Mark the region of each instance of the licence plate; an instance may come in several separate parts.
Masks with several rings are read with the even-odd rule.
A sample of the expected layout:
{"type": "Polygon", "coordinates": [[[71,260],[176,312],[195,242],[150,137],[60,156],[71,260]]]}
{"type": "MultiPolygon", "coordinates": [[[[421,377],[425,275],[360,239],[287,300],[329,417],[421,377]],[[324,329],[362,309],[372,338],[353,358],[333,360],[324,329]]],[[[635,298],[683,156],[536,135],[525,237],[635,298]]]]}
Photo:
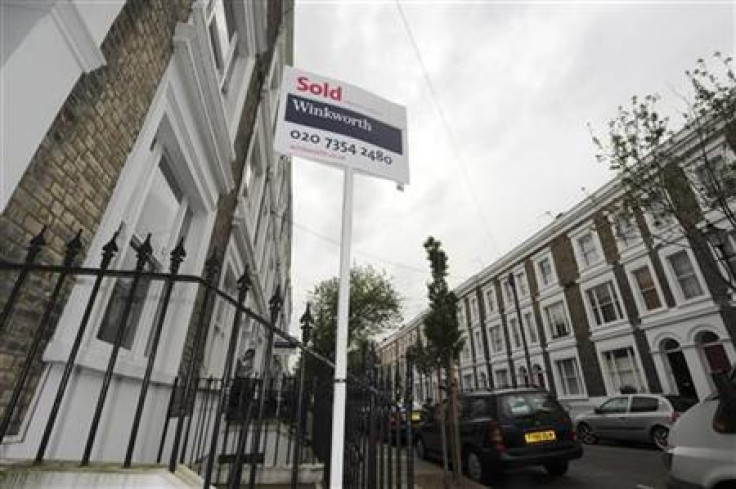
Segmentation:
{"type": "Polygon", "coordinates": [[[525,433],[525,439],[526,443],[530,444],[539,443],[547,441],[556,441],[556,435],[555,431],[549,430],[551,431],[545,431],[525,433]]]}

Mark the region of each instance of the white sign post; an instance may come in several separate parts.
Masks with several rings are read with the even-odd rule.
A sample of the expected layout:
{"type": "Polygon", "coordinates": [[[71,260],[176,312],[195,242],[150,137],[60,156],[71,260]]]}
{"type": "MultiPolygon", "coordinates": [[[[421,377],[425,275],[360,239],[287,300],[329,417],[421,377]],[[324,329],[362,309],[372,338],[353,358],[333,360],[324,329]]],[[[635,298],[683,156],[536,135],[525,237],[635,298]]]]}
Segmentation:
{"type": "Polygon", "coordinates": [[[344,174],[339,286],[334,385],[330,481],[330,489],[342,488],[345,417],[351,244],[353,197],[353,175],[355,171],[391,180],[403,185],[409,183],[406,132],[406,109],[349,84],[291,68],[285,67],[281,88],[280,101],[274,145],[276,152],[318,161],[343,168],[344,174]]]}

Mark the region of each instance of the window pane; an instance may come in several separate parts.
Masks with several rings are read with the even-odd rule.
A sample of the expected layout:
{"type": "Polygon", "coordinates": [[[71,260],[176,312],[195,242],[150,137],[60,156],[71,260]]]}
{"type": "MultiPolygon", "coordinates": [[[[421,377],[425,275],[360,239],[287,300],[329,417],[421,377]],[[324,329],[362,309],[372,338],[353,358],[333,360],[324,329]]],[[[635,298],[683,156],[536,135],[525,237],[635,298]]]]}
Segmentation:
{"type": "Polygon", "coordinates": [[[584,264],[589,266],[598,261],[598,255],[592,234],[586,234],[586,235],[578,239],[579,246],[583,260],[584,264]]]}
{"type": "Polygon", "coordinates": [[[539,267],[541,279],[543,285],[549,285],[552,280],[552,274],[551,265],[549,259],[545,258],[539,262],[539,267]]]}
{"type": "Polygon", "coordinates": [[[631,408],[630,410],[632,413],[637,412],[654,412],[658,410],[659,401],[655,398],[635,396],[632,401],[631,408]]]}
{"type": "Polygon", "coordinates": [[[579,377],[576,359],[572,358],[561,360],[556,362],[562,385],[564,395],[578,395],[582,393],[582,390],[579,377]]]}
{"type": "Polygon", "coordinates": [[[600,406],[600,411],[603,413],[610,414],[625,413],[627,409],[628,405],[628,398],[615,398],[606,402],[600,406]]]}
{"type": "Polygon", "coordinates": [[[509,319],[509,324],[514,342],[514,346],[517,348],[521,347],[521,343],[520,334],[518,326],[518,321],[514,318],[509,319]]]}
{"type": "Polygon", "coordinates": [[[634,271],[633,274],[637,283],[647,310],[657,309],[661,307],[661,303],[651,274],[649,268],[645,266],[634,271]]]}
{"type": "Polygon", "coordinates": [[[692,264],[686,251],[682,250],[668,257],[673,271],[680,286],[684,298],[688,299],[702,295],[702,290],[699,282],[695,274],[692,264]]]}
{"type": "Polygon", "coordinates": [[[588,296],[590,304],[597,325],[599,325],[611,322],[621,318],[622,314],[616,293],[610,281],[605,283],[594,287],[588,291],[588,296]]]}
{"type": "Polygon", "coordinates": [[[639,390],[642,386],[640,373],[634,357],[633,348],[629,347],[610,351],[604,353],[607,372],[612,386],[617,392],[624,388],[639,390]]]}
{"type": "Polygon", "coordinates": [[[535,343],[538,341],[537,337],[536,326],[533,320],[533,317],[531,313],[526,313],[524,316],[526,326],[529,333],[529,340],[531,343],[535,343]]]}
{"type": "MultiPolygon", "coordinates": [[[[127,303],[131,294],[133,282],[133,278],[121,278],[116,281],[109,301],[99,328],[97,338],[108,343],[114,343],[115,339],[124,316],[127,303]]],[[[146,302],[152,279],[140,278],[135,291],[132,296],[126,324],[126,330],[122,339],[121,346],[126,349],[131,349],[142,312],[146,302]]],[[[122,270],[134,270],[137,259],[136,254],[137,244],[131,243],[133,249],[127,253],[122,270]]],[[[157,263],[151,259],[144,266],[144,271],[154,272],[158,270],[157,263]]]]}
{"type": "Polygon", "coordinates": [[[552,338],[558,338],[569,334],[566,317],[564,311],[564,307],[562,302],[557,302],[545,308],[545,312],[551,331],[552,338]]]}

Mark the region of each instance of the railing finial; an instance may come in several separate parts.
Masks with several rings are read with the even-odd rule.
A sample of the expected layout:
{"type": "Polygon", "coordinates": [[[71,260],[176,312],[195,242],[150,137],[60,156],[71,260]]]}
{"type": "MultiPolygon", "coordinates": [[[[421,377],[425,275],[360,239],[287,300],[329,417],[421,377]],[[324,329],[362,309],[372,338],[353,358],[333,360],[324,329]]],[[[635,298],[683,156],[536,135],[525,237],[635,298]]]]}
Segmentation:
{"type": "Polygon", "coordinates": [[[184,241],[184,237],[182,237],[176,247],[172,251],[170,255],[171,262],[170,263],[170,270],[172,274],[178,273],[179,268],[181,264],[186,256],[186,252],[183,245],[184,241]]]}
{"type": "Polygon", "coordinates": [[[30,263],[34,261],[37,255],[40,251],[42,247],[46,245],[46,241],[44,235],[48,226],[44,225],[38,234],[33,237],[30,241],[26,258],[26,263],[30,263]]]}
{"type": "Polygon", "coordinates": [[[77,255],[81,252],[82,248],[82,243],[81,239],[82,229],[79,229],[77,233],[73,239],[68,242],[66,246],[66,250],[64,258],[63,263],[65,267],[70,267],[73,263],[77,255]]]}

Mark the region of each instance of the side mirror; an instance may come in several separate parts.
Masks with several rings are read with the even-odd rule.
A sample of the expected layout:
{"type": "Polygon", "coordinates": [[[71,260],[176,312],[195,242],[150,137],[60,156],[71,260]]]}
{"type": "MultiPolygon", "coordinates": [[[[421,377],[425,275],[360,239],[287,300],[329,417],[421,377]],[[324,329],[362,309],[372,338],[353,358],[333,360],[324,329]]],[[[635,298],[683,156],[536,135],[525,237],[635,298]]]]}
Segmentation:
{"type": "Polygon", "coordinates": [[[736,433],[736,383],[728,378],[726,372],[721,372],[711,374],[717,389],[719,402],[713,421],[713,428],[720,433],[736,433]]]}

